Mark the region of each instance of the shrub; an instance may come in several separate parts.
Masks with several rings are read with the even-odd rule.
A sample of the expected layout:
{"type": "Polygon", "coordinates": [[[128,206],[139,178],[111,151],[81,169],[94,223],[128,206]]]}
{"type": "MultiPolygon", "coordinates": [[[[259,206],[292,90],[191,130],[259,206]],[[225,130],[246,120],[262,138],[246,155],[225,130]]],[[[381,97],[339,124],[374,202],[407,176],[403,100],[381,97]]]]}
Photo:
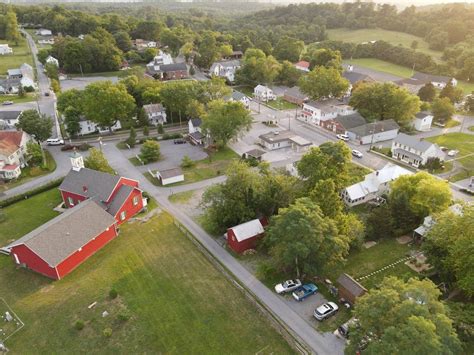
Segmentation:
{"type": "Polygon", "coordinates": [[[187,155],[185,155],[182,159],[181,163],[181,167],[184,168],[189,168],[193,167],[196,163],[187,155]]]}
{"type": "Polygon", "coordinates": [[[93,147],[89,144],[87,143],[83,143],[79,145],[78,149],[81,151],[87,151],[91,148],[93,147]]]}
{"type": "Polygon", "coordinates": [[[132,148],[135,146],[137,138],[136,132],[134,128],[132,127],[131,127],[129,136],[125,142],[127,144],[132,148]]]}
{"type": "Polygon", "coordinates": [[[145,164],[149,164],[147,163],[158,161],[160,157],[160,147],[159,143],[153,140],[148,140],[146,141],[145,141],[140,150],[140,157],[144,163],[145,164]]]}
{"type": "Polygon", "coordinates": [[[118,293],[115,289],[111,289],[109,292],[109,296],[112,300],[113,299],[117,298],[118,294],[118,293]]]}
{"type": "Polygon", "coordinates": [[[157,130],[158,134],[163,134],[164,132],[164,128],[162,124],[158,124],[157,126],[157,130]]]}
{"type": "Polygon", "coordinates": [[[83,329],[84,329],[85,325],[83,321],[81,320],[77,320],[79,321],[76,321],[75,325],[75,329],[79,331],[83,329]]]}
{"type": "Polygon", "coordinates": [[[122,309],[118,314],[118,319],[123,322],[128,321],[131,317],[131,313],[126,309],[122,309]]]}
{"type": "Polygon", "coordinates": [[[149,128],[148,126],[144,126],[143,129],[143,135],[145,136],[149,136],[149,128]]]}
{"type": "Polygon", "coordinates": [[[105,328],[103,331],[103,335],[106,337],[111,337],[113,332],[114,331],[110,328],[105,328]]]}

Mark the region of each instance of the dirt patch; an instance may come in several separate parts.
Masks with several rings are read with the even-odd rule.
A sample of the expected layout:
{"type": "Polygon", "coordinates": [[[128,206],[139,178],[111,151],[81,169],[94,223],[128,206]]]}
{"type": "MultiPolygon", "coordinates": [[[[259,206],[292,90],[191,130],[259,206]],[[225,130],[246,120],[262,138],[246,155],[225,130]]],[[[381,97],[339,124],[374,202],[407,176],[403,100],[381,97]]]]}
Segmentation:
{"type": "Polygon", "coordinates": [[[432,266],[426,262],[426,255],[425,257],[423,253],[421,253],[416,256],[405,263],[406,265],[416,272],[420,273],[429,270],[432,266]]]}
{"type": "Polygon", "coordinates": [[[396,238],[397,242],[400,244],[404,245],[410,243],[413,239],[412,237],[408,235],[406,235],[396,238]]]}
{"type": "Polygon", "coordinates": [[[376,245],[378,243],[375,241],[370,241],[363,243],[363,247],[366,249],[368,249],[376,245]]]}

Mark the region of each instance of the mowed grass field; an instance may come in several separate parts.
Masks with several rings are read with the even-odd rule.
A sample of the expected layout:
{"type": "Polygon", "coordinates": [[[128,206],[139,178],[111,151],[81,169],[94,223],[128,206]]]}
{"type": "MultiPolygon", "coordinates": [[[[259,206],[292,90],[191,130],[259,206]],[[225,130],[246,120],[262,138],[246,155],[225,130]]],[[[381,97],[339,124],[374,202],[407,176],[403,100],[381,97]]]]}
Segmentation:
{"type": "Polygon", "coordinates": [[[359,43],[382,40],[392,44],[393,45],[401,45],[410,49],[413,41],[417,41],[418,43],[417,51],[425,53],[431,56],[435,59],[439,61],[441,60],[442,52],[429,49],[428,43],[422,38],[409,34],[401,32],[384,30],[382,29],[357,29],[357,30],[342,28],[337,29],[331,29],[327,30],[329,39],[360,44],[359,43]]]}
{"type": "MultiPolygon", "coordinates": [[[[82,353],[215,354],[280,354],[293,353],[289,346],[239,290],[228,281],[175,226],[171,215],[161,212],[146,222],[128,223],[122,226],[119,236],[64,279],[54,282],[25,269],[17,269],[9,257],[0,254],[0,294],[8,304],[25,323],[25,327],[6,342],[6,346],[14,353],[25,354],[82,353]],[[108,294],[111,289],[118,291],[118,297],[112,300],[108,294]],[[75,325],[78,320],[84,323],[84,329],[78,330],[75,325]],[[92,302],[98,302],[94,308],[87,308],[92,302]],[[110,314],[106,317],[101,317],[104,311],[110,314]]],[[[20,236],[48,220],[52,215],[39,217],[37,213],[52,205],[57,196],[49,192],[41,197],[35,206],[30,203],[4,208],[8,212],[15,213],[25,226],[19,231],[15,225],[0,225],[5,240],[5,234],[12,233],[7,238],[20,236]]]]}
{"type": "Polygon", "coordinates": [[[7,69],[12,69],[19,68],[23,63],[27,63],[33,66],[33,58],[25,38],[21,37],[17,47],[14,42],[7,42],[0,39],[0,43],[8,43],[13,50],[13,54],[0,56],[0,76],[7,76],[7,69]]]}

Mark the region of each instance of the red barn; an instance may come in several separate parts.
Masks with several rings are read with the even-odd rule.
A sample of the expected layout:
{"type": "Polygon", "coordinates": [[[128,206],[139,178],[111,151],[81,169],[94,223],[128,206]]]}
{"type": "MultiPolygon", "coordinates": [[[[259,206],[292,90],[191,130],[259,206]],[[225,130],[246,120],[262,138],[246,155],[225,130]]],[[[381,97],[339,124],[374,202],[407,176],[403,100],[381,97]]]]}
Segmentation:
{"type": "Polygon", "coordinates": [[[236,252],[241,253],[249,249],[254,249],[258,240],[263,236],[264,232],[264,224],[259,219],[256,219],[233,227],[228,229],[227,234],[227,242],[230,248],[236,252]]]}
{"type": "Polygon", "coordinates": [[[107,212],[93,200],[89,199],[70,209],[14,242],[7,247],[15,263],[53,279],[58,280],[64,277],[118,235],[115,218],[107,212]]]}

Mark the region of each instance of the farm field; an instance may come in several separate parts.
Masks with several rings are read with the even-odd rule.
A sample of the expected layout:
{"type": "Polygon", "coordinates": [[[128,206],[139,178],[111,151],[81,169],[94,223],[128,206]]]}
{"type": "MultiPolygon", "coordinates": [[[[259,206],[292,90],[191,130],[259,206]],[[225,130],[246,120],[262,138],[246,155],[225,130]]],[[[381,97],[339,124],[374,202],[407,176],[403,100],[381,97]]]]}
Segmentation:
{"type": "Polygon", "coordinates": [[[418,41],[418,46],[417,50],[432,56],[436,60],[441,61],[442,52],[429,49],[428,43],[422,38],[409,34],[401,32],[384,30],[382,29],[359,29],[355,30],[342,28],[343,29],[331,29],[327,30],[328,36],[330,40],[335,40],[360,44],[358,43],[382,40],[395,45],[401,45],[405,47],[410,48],[413,41],[418,41]]]}
{"type": "MultiPolygon", "coordinates": [[[[66,351],[72,353],[171,353],[178,354],[197,353],[220,354],[224,353],[261,354],[275,353],[280,354],[293,353],[288,345],[239,290],[226,279],[176,227],[171,216],[156,209],[156,215],[146,222],[131,222],[121,226],[121,235],[83,264],[65,279],[55,282],[27,270],[16,268],[9,257],[0,254],[0,287],[2,296],[8,304],[25,323],[25,327],[8,340],[5,345],[14,353],[31,353],[33,343],[35,353],[60,353],[66,351]],[[109,295],[112,289],[119,293],[115,299],[109,295]],[[94,308],[87,308],[92,302],[98,302],[94,308]],[[104,311],[110,313],[105,317],[101,316],[104,311]]],[[[13,225],[7,229],[17,237],[47,220],[47,216],[35,216],[46,207],[43,202],[33,209],[31,198],[27,206],[22,202],[5,209],[16,208],[15,212],[22,221],[34,216],[34,223],[26,224],[20,234],[13,225]]],[[[49,201],[55,200],[49,196],[49,201]]]]}
{"type": "Polygon", "coordinates": [[[25,38],[21,37],[18,47],[14,45],[16,44],[12,42],[7,42],[13,50],[13,55],[7,55],[1,56],[0,63],[0,76],[7,76],[7,70],[10,69],[19,68],[23,63],[27,63],[33,66],[33,58],[25,38]]]}

